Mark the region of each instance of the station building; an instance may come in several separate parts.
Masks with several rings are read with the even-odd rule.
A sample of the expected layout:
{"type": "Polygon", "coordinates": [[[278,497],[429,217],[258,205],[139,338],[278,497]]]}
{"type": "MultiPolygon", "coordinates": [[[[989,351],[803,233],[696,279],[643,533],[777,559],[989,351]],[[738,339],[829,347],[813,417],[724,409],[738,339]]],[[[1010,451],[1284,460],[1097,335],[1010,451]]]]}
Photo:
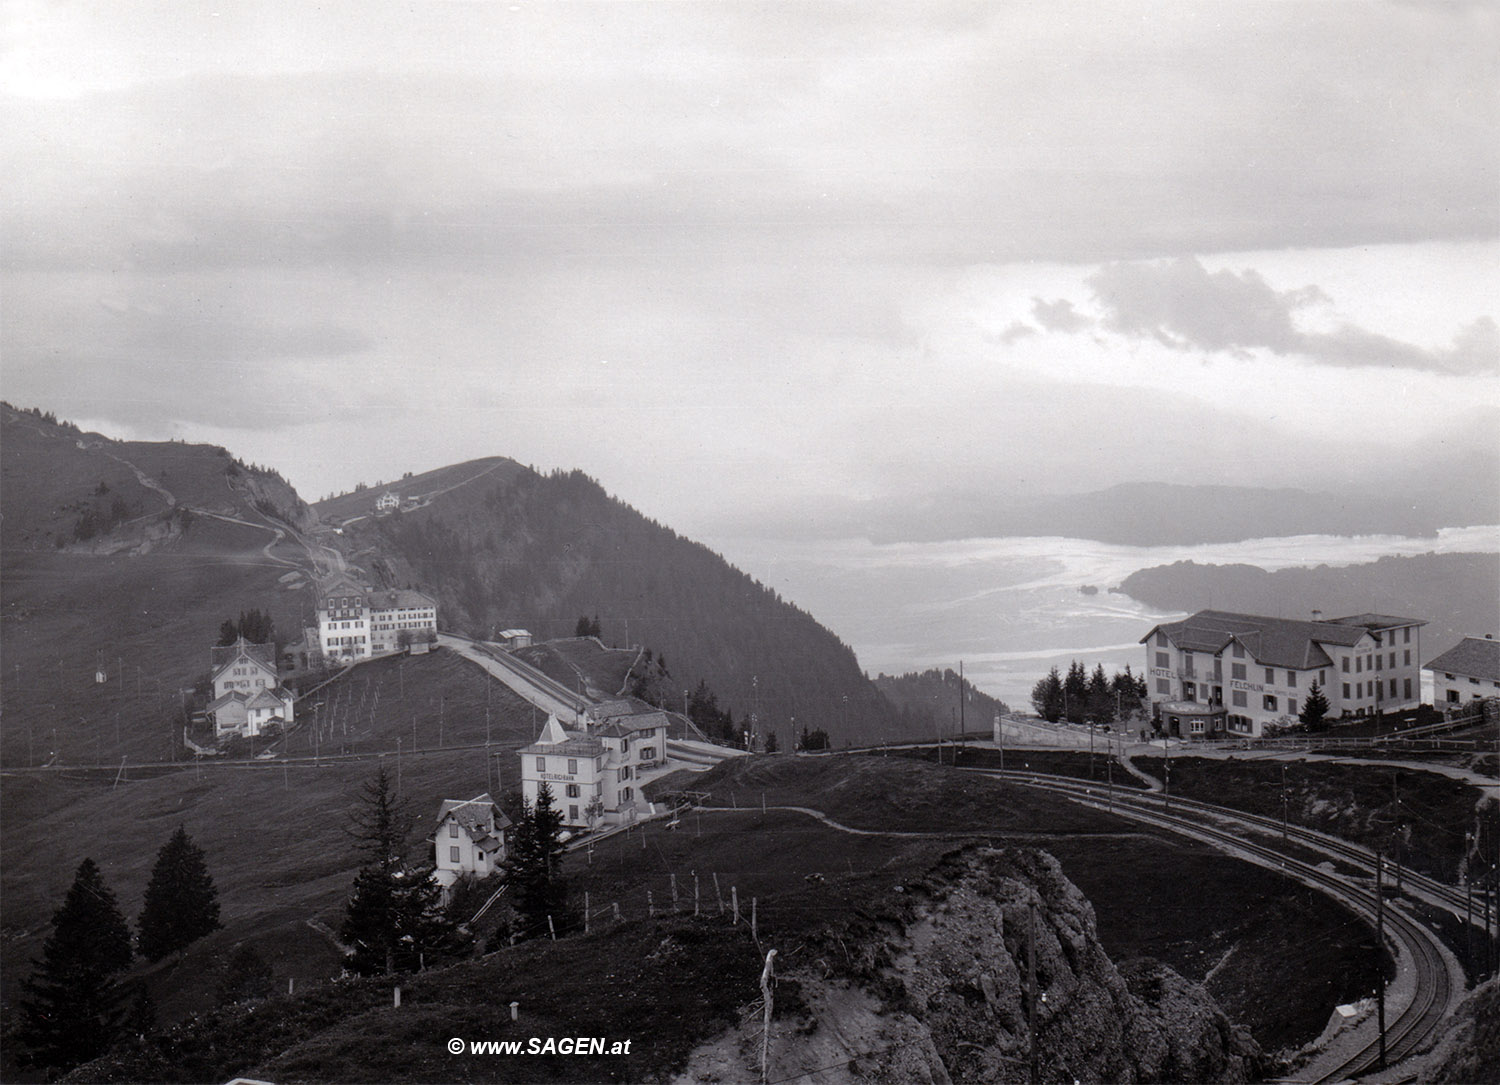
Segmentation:
{"type": "MultiPolygon", "coordinates": [[[[1329,704],[1328,717],[1358,716],[1413,707],[1421,700],[1420,630],[1425,620],[1369,613],[1326,620],[1315,610],[1313,620],[1299,620],[1205,609],[1187,618],[1154,627],[1140,642],[1145,645],[1149,696],[1154,705],[1175,702],[1224,710],[1224,729],[1229,736],[1258,737],[1269,727],[1294,724],[1310,688],[1316,682],[1329,704]]],[[[1179,710],[1176,714],[1185,719],[1195,714],[1179,710]]]]}

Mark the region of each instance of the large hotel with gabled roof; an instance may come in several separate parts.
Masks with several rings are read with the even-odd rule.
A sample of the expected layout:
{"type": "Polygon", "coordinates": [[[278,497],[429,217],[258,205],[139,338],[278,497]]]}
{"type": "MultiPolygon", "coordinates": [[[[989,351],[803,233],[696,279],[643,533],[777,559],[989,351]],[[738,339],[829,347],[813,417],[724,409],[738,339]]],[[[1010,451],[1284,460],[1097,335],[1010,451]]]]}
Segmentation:
{"type": "Polygon", "coordinates": [[[1258,737],[1269,727],[1294,724],[1309,691],[1315,682],[1329,702],[1328,717],[1359,716],[1414,707],[1421,699],[1420,619],[1368,613],[1325,620],[1315,610],[1311,621],[1211,610],[1204,610],[1179,621],[1157,625],[1144,638],[1150,698],[1155,705],[1180,705],[1183,711],[1167,715],[1185,721],[1186,737],[1211,737],[1219,729],[1231,735],[1258,737]]]}

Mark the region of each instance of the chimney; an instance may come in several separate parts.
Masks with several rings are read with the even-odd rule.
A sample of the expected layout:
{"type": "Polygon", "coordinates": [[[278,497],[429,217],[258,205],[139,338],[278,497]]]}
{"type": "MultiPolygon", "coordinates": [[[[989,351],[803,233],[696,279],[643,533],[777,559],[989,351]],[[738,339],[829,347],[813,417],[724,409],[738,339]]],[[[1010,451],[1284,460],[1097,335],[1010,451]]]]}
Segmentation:
{"type": "Polygon", "coordinates": [[[1322,617],[1322,611],[1319,609],[1313,609],[1311,613],[1313,622],[1321,621],[1322,617]]]}

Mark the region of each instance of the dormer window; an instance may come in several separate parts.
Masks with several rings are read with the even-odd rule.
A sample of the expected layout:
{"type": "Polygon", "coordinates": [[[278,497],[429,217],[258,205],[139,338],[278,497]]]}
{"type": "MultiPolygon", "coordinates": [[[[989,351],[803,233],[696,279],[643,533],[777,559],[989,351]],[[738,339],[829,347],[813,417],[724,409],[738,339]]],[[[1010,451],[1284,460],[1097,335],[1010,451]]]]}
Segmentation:
{"type": "Polygon", "coordinates": [[[458,826],[456,822],[450,820],[449,825],[449,836],[456,838],[459,834],[458,826]]]}

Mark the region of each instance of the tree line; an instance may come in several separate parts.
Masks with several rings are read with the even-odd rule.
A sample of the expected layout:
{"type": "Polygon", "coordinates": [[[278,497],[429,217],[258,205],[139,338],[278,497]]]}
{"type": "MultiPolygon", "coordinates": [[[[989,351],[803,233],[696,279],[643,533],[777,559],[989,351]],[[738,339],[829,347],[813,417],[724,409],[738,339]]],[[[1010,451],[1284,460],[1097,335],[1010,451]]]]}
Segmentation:
{"type": "Polygon", "coordinates": [[[1064,719],[1074,723],[1108,724],[1140,717],[1147,711],[1148,688],[1144,677],[1133,674],[1129,665],[1109,677],[1100,662],[1091,675],[1080,661],[1071,660],[1065,677],[1055,665],[1033,688],[1031,700],[1035,713],[1051,723],[1064,719]]]}
{"type": "Polygon", "coordinates": [[[203,854],[181,826],[158,852],[134,938],[96,862],[84,858],[64,901],[51,918],[52,930],[23,988],[16,1037],[24,1047],[18,1062],[58,1073],[102,1055],[114,1042],[130,1034],[143,1034],[155,1030],[154,1008],[143,984],[126,984],[120,979],[137,955],[156,963],[221,927],[217,893],[203,854]]]}

